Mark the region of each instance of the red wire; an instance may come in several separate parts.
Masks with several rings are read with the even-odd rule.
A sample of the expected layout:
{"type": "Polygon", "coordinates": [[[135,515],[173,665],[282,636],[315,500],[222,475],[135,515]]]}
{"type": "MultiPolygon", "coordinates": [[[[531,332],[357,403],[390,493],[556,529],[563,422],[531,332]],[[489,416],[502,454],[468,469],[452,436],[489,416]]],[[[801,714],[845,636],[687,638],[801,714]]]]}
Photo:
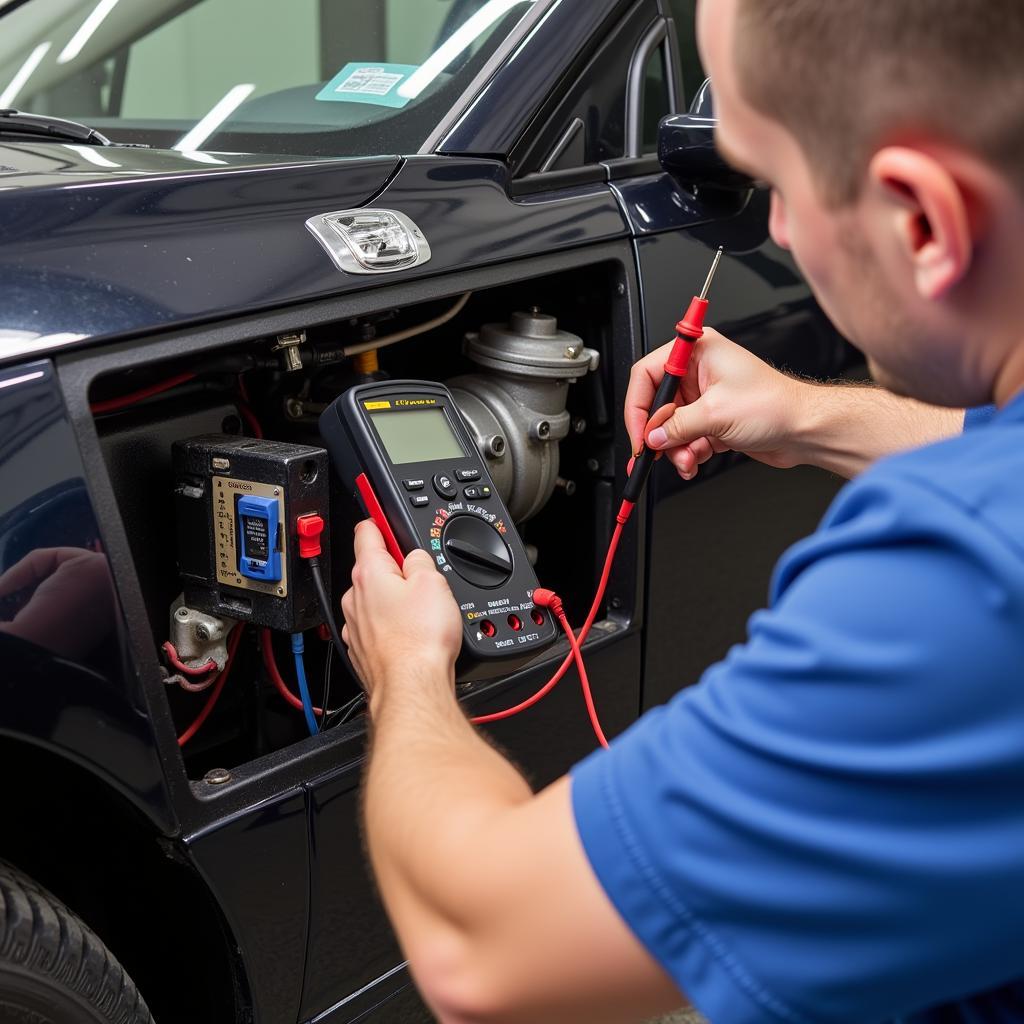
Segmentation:
{"type": "Polygon", "coordinates": [[[242,633],[243,627],[241,623],[233,629],[228,641],[228,658],[223,669],[218,676],[212,691],[203,708],[192,724],[178,738],[178,744],[181,748],[192,739],[207,719],[218,701],[226,683],[242,633]]]}
{"type": "Polygon", "coordinates": [[[91,412],[95,415],[116,411],[153,396],[164,392],[195,378],[197,374],[191,371],[179,374],[157,383],[119,397],[108,399],[90,405],[91,412]]]}
{"type": "MultiPolygon", "coordinates": [[[[273,652],[271,632],[269,628],[263,628],[261,632],[261,643],[263,662],[270,678],[281,697],[294,708],[298,710],[304,710],[301,700],[290,691],[284,681],[278,669],[273,652]]],[[[314,707],[313,711],[316,716],[323,716],[323,709],[314,707]]]]}
{"type": "Polygon", "coordinates": [[[263,439],[264,435],[260,424],[251,407],[251,403],[244,377],[244,372],[240,372],[237,376],[237,384],[240,399],[237,403],[239,411],[256,439],[263,439]]]}
{"type": "MultiPolygon", "coordinates": [[[[617,524],[610,541],[602,573],[592,606],[583,626],[578,635],[574,638],[578,647],[584,642],[601,608],[619,543],[625,526],[633,507],[630,503],[624,501],[617,518],[617,524]]],[[[476,717],[470,720],[475,724],[486,724],[506,719],[518,714],[533,706],[545,697],[561,680],[576,659],[576,654],[571,650],[559,668],[548,682],[530,697],[515,706],[496,712],[476,717]]],[[[589,682],[584,689],[585,699],[589,691],[589,682]]],[[[578,668],[582,669],[582,658],[577,664],[578,668]]],[[[592,697],[589,702],[592,707],[592,697]]]]}
{"type": "Polygon", "coordinates": [[[167,656],[169,663],[180,672],[189,676],[199,676],[208,673],[217,669],[217,664],[212,658],[202,666],[194,668],[186,665],[181,661],[175,647],[171,641],[165,641],[161,648],[167,656]]]}
{"type": "Polygon", "coordinates": [[[251,432],[256,439],[263,439],[264,435],[260,424],[252,410],[246,403],[238,399],[237,406],[242,417],[246,422],[251,432]]]}
{"type": "Polygon", "coordinates": [[[591,724],[596,737],[602,747],[607,749],[609,745],[601,725],[597,712],[579,644],[575,637],[566,617],[563,612],[558,617],[569,641],[579,674],[583,694],[591,724]]]}

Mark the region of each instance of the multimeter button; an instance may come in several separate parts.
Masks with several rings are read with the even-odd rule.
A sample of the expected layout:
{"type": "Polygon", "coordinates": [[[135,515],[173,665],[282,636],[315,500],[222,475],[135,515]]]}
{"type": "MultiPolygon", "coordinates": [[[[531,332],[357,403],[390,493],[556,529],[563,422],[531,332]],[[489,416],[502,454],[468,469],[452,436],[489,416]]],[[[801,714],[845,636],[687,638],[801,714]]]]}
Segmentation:
{"type": "Polygon", "coordinates": [[[479,494],[478,496],[480,500],[488,500],[492,495],[492,490],[490,486],[486,485],[481,485],[479,489],[479,494]]]}
{"type": "Polygon", "coordinates": [[[478,499],[480,495],[480,489],[472,486],[464,488],[463,494],[466,499],[478,499]]]}
{"type": "Polygon", "coordinates": [[[418,495],[410,498],[410,502],[413,507],[418,508],[428,506],[431,502],[429,495],[418,495]]]}
{"type": "Polygon", "coordinates": [[[425,480],[421,479],[408,479],[403,481],[403,485],[406,490],[412,492],[424,489],[425,485],[425,480]]]}
{"type": "Polygon", "coordinates": [[[450,499],[456,497],[457,493],[457,489],[451,477],[446,474],[438,474],[433,477],[433,487],[439,496],[450,499]]]}
{"type": "Polygon", "coordinates": [[[457,470],[455,475],[459,482],[470,482],[479,480],[481,476],[481,471],[477,469],[464,469],[462,470],[457,470]]]}
{"type": "Polygon", "coordinates": [[[513,571],[512,555],[506,543],[495,529],[483,520],[473,515],[460,515],[449,519],[443,533],[442,542],[444,553],[455,572],[472,585],[488,588],[500,586],[507,582],[513,571]]]}

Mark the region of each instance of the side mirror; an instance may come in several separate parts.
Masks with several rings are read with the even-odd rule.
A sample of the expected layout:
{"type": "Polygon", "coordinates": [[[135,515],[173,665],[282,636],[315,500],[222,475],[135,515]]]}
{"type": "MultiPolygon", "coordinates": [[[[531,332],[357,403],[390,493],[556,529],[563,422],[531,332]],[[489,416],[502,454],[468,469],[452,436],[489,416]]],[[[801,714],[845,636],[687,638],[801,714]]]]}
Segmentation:
{"type": "Polygon", "coordinates": [[[706,80],[696,95],[687,114],[669,116],[662,119],[659,126],[658,155],[662,167],[682,183],[701,189],[740,192],[754,188],[756,183],[752,178],[734,169],[721,158],[714,144],[715,123],[710,80],[706,80]]]}

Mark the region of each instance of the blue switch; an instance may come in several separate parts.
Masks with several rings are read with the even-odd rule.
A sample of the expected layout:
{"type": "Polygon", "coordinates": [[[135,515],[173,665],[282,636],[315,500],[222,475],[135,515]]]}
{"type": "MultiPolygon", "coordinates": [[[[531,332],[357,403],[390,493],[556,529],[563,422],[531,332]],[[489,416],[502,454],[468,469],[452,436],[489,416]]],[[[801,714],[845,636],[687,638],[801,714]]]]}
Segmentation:
{"type": "Polygon", "coordinates": [[[278,545],[279,517],[278,499],[253,496],[240,497],[236,507],[239,537],[239,572],[247,578],[264,581],[279,581],[281,577],[281,552],[278,545]]]}

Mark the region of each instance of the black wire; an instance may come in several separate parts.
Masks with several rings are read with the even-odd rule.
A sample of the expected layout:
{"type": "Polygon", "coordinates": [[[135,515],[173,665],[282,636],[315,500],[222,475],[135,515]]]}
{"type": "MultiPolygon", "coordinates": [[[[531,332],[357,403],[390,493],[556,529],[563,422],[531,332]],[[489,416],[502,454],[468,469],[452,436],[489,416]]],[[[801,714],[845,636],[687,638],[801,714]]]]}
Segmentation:
{"type": "MultiPolygon", "coordinates": [[[[309,563],[321,611],[331,637],[332,643],[339,657],[353,679],[358,680],[358,675],[355,671],[339,632],[324,581],[318,557],[309,558],[309,563]]],[[[363,695],[360,694],[341,709],[341,711],[351,710],[363,695]]],[[[329,693],[324,693],[322,705],[326,710],[329,706],[328,699],[329,693]]]]}
{"type": "Polygon", "coordinates": [[[348,721],[359,707],[366,702],[366,697],[365,693],[360,693],[357,697],[352,700],[345,711],[340,720],[342,724],[348,721]]]}
{"type": "Polygon", "coordinates": [[[351,668],[347,652],[343,643],[335,621],[319,562],[319,558],[314,557],[309,559],[309,565],[311,570],[319,604],[333,643],[338,654],[347,667],[351,668]]]}
{"type": "Polygon", "coordinates": [[[328,646],[324,664],[324,671],[322,683],[322,706],[324,713],[324,724],[331,718],[331,710],[328,703],[331,688],[332,668],[334,656],[334,651],[333,644],[328,646]]]}
{"type": "Polygon", "coordinates": [[[335,723],[342,724],[347,722],[365,701],[365,694],[360,693],[341,708],[332,711],[328,725],[325,727],[332,727],[335,723]]]}

